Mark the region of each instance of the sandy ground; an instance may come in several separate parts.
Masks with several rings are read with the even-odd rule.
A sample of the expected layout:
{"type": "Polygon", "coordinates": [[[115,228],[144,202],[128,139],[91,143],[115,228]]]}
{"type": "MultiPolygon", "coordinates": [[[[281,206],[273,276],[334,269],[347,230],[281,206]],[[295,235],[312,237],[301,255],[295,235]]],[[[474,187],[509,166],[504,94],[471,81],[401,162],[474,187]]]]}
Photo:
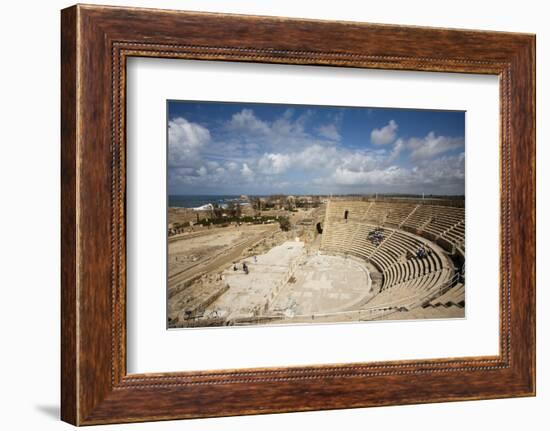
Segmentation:
{"type": "Polygon", "coordinates": [[[203,232],[197,236],[182,237],[175,241],[170,241],[168,249],[168,271],[169,277],[174,274],[180,272],[194,263],[215,253],[231,247],[242,241],[252,237],[266,230],[264,229],[250,229],[246,226],[238,228],[232,226],[227,228],[218,228],[203,232]]]}
{"type": "Polygon", "coordinates": [[[168,251],[168,289],[198,274],[213,271],[220,266],[224,265],[239,257],[244,250],[279,228],[277,224],[268,225],[242,225],[238,227],[233,225],[225,228],[215,228],[196,234],[183,235],[169,240],[168,251]]]}

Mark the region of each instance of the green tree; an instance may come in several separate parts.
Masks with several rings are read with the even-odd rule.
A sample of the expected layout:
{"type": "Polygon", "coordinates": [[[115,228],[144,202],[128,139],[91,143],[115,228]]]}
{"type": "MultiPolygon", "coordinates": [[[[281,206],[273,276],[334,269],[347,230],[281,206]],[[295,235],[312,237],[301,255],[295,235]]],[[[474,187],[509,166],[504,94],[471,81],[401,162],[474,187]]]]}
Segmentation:
{"type": "Polygon", "coordinates": [[[213,214],[215,219],[219,219],[218,220],[222,218],[223,210],[218,204],[214,204],[213,214]]]}
{"type": "Polygon", "coordinates": [[[227,211],[230,217],[235,218],[240,218],[241,214],[241,208],[240,203],[236,202],[230,202],[228,205],[227,211]]]}
{"type": "Polygon", "coordinates": [[[280,217],[279,219],[279,223],[281,230],[285,231],[289,231],[291,227],[290,221],[289,221],[288,217],[280,217]]]}

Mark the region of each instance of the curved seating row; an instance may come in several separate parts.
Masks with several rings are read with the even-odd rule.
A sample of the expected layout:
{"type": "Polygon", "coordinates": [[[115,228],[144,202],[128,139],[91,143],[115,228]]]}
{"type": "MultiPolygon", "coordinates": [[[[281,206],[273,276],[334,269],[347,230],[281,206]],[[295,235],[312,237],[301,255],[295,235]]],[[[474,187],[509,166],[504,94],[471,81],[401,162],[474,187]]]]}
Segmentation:
{"type": "Polygon", "coordinates": [[[382,289],[383,290],[402,283],[422,278],[421,283],[416,283],[426,290],[430,290],[433,286],[452,274],[452,270],[445,256],[442,256],[441,252],[420,239],[399,230],[386,228],[380,229],[383,238],[378,246],[368,238],[369,233],[376,229],[374,225],[349,221],[330,224],[329,229],[325,229],[322,240],[321,249],[327,252],[352,255],[371,262],[380,270],[384,278],[382,289]],[[422,258],[416,257],[417,251],[422,246],[427,252],[426,256],[422,258]],[[441,277],[421,277],[437,272],[441,277]]]}
{"type": "Polygon", "coordinates": [[[415,204],[400,204],[354,201],[336,201],[335,205],[332,200],[328,205],[320,249],[326,252],[351,255],[368,261],[377,267],[383,276],[380,291],[365,305],[366,309],[376,310],[401,308],[413,304],[419,305],[427,298],[431,298],[453,277],[455,270],[449,259],[440,248],[402,228],[406,225],[417,226],[412,231],[418,234],[425,232],[431,235],[431,239],[438,236],[463,248],[464,242],[464,212],[462,208],[426,206],[415,204]],[[378,243],[370,239],[374,230],[378,230],[381,238],[378,243]],[[423,258],[417,257],[417,252],[421,247],[427,252],[423,258]],[[377,223],[382,216],[386,224],[377,223]]]}
{"type": "Polygon", "coordinates": [[[331,200],[327,206],[325,221],[325,226],[337,223],[358,222],[375,224],[381,226],[396,227],[422,235],[431,240],[441,238],[464,251],[464,239],[465,213],[464,208],[447,206],[427,205],[420,203],[408,203],[380,201],[340,200],[331,200]]]}

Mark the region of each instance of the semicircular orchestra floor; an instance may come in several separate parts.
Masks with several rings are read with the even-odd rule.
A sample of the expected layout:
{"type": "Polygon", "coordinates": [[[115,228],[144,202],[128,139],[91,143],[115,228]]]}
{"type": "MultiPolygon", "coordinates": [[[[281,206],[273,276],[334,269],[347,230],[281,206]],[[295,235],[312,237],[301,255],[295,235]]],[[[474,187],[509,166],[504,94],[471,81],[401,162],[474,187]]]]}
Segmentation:
{"type": "Polygon", "coordinates": [[[281,290],[270,306],[270,311],[283,314],[289,317],[296,317],[302,315],[315,315],[349,310],[369,300],[374,294],[371,286],[371,282],[367,268],[355,259],[329,255],[315,254],[304,258],[303,262],[297,267],[293,275],[281,290]]]}

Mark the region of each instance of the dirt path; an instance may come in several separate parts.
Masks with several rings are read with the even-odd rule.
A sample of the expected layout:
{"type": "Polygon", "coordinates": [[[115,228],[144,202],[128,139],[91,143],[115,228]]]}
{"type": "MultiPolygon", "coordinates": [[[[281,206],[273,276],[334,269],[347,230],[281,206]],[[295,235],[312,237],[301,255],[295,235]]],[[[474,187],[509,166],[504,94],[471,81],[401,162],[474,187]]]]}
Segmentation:
{"type": "MultiPolygon", "coordinates": [[[[266,230],[259,230],[256,235],[251,236],[244,240],[221,250],[216,253],[212,254],[201,260],[191,267],[170,276],[168,282],[168,294],[169,298],[182,291],[190,281],[207,273],[213,272],[220,268],[227,266],[237,259],[248,249],[280,229],[276,223],[272,225],[266,226],[266,230]]],[[[216,234],[220,232],[213,231],[212,234],[216,234]]]]}

